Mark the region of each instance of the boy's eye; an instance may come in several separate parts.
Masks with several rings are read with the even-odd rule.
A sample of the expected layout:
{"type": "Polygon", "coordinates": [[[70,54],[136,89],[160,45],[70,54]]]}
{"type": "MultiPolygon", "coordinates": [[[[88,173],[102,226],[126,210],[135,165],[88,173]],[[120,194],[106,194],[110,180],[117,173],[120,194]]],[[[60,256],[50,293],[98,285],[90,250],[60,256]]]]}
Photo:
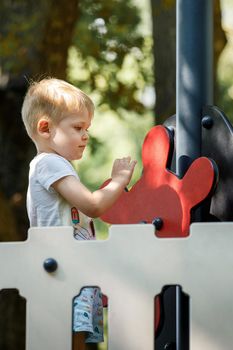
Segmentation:
{"type": "Polygon", "coordinates": [[[89,132],[89,128],[85,129],[85,128],[78,126],[73,127],[78,131],[82,131],[82,130],[87,132],[88,133],[89,132]]]}

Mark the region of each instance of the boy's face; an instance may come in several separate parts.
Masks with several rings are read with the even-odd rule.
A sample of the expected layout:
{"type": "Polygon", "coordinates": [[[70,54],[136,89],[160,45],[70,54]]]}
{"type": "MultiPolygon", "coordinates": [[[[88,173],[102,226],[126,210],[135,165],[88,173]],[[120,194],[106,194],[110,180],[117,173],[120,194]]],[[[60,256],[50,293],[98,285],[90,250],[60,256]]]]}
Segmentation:
{"type": "Polygon", "coordinates": [[[50,131],[50,147],[52,151],[60,155],[68,160],[76,160],[82,158],[83,152],[89,140],[88,129],[90,127],[92,118],[85,107],[82,110],[69,113],[58,123],[51,126],[50,131]]]}

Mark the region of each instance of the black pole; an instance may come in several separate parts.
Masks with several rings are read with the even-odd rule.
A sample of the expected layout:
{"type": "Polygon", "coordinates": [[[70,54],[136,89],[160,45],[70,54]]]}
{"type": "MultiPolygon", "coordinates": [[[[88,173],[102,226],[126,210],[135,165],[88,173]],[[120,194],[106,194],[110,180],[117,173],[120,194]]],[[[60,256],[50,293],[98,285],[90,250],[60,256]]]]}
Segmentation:
{"type": "MultiPolygon", "coordinates": [[[[201,155],[201,116],[203,107],[208,104],[212,104],[213,94],[213,76],[212,71],[213,63],[213,13],[212,0],[176,0],[176,36],[177,40],[176,47],[176,174],[182,177],[193,160],[197,158],[201,155]]],[[[168,286],[166,290],[166,299],[164,299],[164,309],[168,308],[167,317],[164,317],[164,322],[162,331],[156,339],[156,349],[189,350],[189,302],[188,298],[180,298],[180,290],[179,286],[168,286]]]]}
{"type": "Polygon", "coordinates": [[[213,42],[213,0],[177,0],[176,4],[177,26],[176,31],[177,35],[176,74],[176,122],[177,126],[176,145],[176,171],[178,175],[182,177],[193,160],[201,155],[201,111],[204,105],[212,104],[213,94],[213,76],[212,72],[213,42]]]}

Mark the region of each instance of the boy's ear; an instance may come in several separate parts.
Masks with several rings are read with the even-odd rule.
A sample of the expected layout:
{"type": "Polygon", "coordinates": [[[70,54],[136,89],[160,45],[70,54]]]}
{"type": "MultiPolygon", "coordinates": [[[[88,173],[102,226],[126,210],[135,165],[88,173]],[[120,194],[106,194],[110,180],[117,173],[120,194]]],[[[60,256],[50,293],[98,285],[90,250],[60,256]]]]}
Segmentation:
{"type": "Polygon", "coordinates": [[[37,126],[37,130],[38,134],[42,136],[43,137],[48,137],[50,134],[50,122],[49,120],[45,118],[42,118],[38,121],[37,126]]]}

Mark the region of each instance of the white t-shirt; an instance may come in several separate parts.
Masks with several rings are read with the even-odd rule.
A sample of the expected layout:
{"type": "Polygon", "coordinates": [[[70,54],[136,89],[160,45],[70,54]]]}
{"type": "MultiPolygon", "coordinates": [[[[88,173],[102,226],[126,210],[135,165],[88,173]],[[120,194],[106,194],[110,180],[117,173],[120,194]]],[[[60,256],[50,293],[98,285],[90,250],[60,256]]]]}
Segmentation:
{"type": "Polygon", "coordinates": [[[87,216],[82,213],[63,199],[63,197],[53,189],[52,184],[62,178],[69,175],[74,176],[79,180],[79,178],[71,163],[61,156],[51,153],[41,153],[34,158],[30,163],[29,182],[27,196],[27,208],[30,224],[31,227],[44,226],[74,226],[74,236],[78,239],[94,239],[94,229],[92,220],[87,216]]]}

